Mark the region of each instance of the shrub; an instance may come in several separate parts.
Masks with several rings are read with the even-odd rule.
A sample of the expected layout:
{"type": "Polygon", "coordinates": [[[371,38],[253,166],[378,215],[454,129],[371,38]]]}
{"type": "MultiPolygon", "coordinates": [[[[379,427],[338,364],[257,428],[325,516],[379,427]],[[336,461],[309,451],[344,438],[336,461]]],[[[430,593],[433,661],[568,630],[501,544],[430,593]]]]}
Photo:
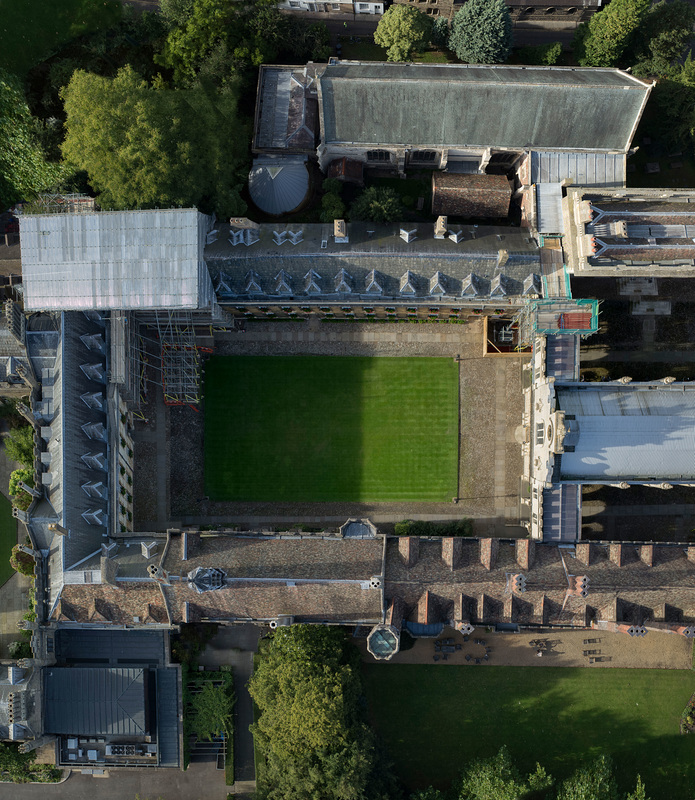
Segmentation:
{"type": "Polygon", "coordinates": [[[345,215],[345,206],[339,195],[332,193],[328,193],[323,196],[321,204],[322,209],[320,215],[321,222],[328,223],[332,222],[336,219],[342,219],[345,215]]]}
{"type": "Polygon", "coordinates": [[[447,19],[443,17],[438,17],[434,22],[431,35],[431,43],[436,47],[444,49],[449,47],[449,23],[447,19]]]}
{"type": "Polygon", "coordinates": [[[16,660],[24,658],[32,658],[32,652],[30,642],[25,640],[12,641],[8,646],[8,653],[10,658],[16,660]]]}
{"type": "Polygon", "coordinates": [[[340,195],[342,191],[343,185],[341,181],[336,178],[326,178],[322,184],[322,188],[325,193],[340,195]]]}
{"type": "Polygon", "coordinates": [[[33,576],[34,574],[35,561],[33,557],[23,551],[19,550],[19,545],[15,545],[12,549],[10,560],[10,565],[18,572],[27,576],[33,576]]]}
{"type": "Polygon", "coordinates": [[[10,474],[9,487],[9,494],[12,496],[19,495],[26,492],[18,485],[20,481],[32,487],[35,485],[33,468],[29,467],[24,467],[15,470],[10,474]]]}
{"type": "Polygon", "coordinates": [[[519,48],[517,55],[523,64],[532,65],[546,65],[551,66],[557,64],[562,52],[562,46],[560,42],[553,42],[534,46],[527,46],[519,48]]]}
{"type": "Polygon", "coordinates": [[[11,430],[5,440],[5,447],[8,458],[12,460],[20,463],[27,467],[32,466],[34,458],[33,455],[33,428],[29,425],[28,425],[11,430]]]}

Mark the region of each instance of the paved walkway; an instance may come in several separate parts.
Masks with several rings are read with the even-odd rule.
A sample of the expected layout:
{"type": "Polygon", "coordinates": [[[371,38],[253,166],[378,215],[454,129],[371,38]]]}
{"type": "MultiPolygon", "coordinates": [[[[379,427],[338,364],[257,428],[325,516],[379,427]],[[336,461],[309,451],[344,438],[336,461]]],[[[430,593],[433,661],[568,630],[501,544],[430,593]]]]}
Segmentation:
{"type": "MultiPolygon", "coordinates": [[[[465,644],[461,635],[452,629],[445,629],[439,638],[453,637],[454,642],[462,644],[462,649],[436,662],[433,639],[418,639],[411,649],[397,654],[387,664],[437,664],[443,667],[454,665],[475,667],[504,666],[615,668],[676,669],[691,670],[693,642],[680,635],[650,632],[646,636],[634,638],[622,633],[608,633],[603,631],[549,630],[542,633],[490,633],[479,627],[465,644]],[[491,649],[488,662],[475,663],[475,658],[483,658],[485,647],[475,644],[475,639],[483,639],[491,649]],[[537,657],[538,648],[530,646],[530,641],[544,641],[543,656],[537,657]],[[604,659],[590,664],[589,658],[604,659]],[[471,655],[471,661],[466,661],[466,655],[471,655]],[[590,650],[592,655],[585,655],[590,650]]],[[[365,640],[359,640],[359,646],[365,663],[377,663],[367,651],[365,640]]]]}
{"type": "Polygon", "coordinates": [[[404,502],[384,503],[306,503],[210,502],[203,495],[203,419],[188,409],[171,409],[171,451],[178,455],[171,465],[172,484],[178,487],[172,499],[172,525],[239,524],[250,527],[303,524],[340,524],[353,515],[384,523],[407,519],[446,519],[474,518],[477,534],[518,535],[523,530],[517,527],[519,508],[519,478],[522,467],[521,450],[514,434],[521,421],[523,402],[521,378],[525,357],[483,357],[483,328],[481,318],[473,317],[463,324],[433,324],[321,323],[314,318],[308,322],[254,322],[247,325],[246,331],[216,335],[216,353],[222,355],[314,355],[392,357],[411,356],[460,358],[460,445],[458,503],[445,502],[435,503],[404,502]]]}
{"type": "Polygon", "coordinates": [[[142,800],[225,800],[230,789],[225,784],[224,770],[216,770],[215,762],[191,763],[185,772],[173,769],[112,770],[107,777],[94,777],[73,772],[64,783],[57,785],[42,785],[38,784],[24,785],[0,786],[0,797],[7,800],[92,800],[96,796],[100,800],[134,800],[138,797],[142,800]]]}
{"type": "Polygon", "coordinates": [[[203,666],[217,668],[223,665],[230,665],[233,669],[236,700],[234,715],[235,732],[234,745],[235,784],[230,791],[239,795],[252,794],[255,790],[255,776],[253,738],[248,727],[253,723],[253,704],[247,688],[247,684],[253,672],[253,658],[258,646],[261,629],[253,625],[220,627],[216,636],[209,642],[198,663],[203,666]]]}

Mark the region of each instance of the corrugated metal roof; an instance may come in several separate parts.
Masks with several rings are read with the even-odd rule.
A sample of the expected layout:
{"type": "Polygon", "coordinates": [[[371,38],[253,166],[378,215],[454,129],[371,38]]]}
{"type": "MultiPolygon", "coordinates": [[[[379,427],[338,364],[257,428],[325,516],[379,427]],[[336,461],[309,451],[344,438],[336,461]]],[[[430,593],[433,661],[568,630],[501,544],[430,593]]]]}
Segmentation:
{"type": "Polygon", "coordinates": [[[695,391],[681,387],[671,388],[663,386],[651,388],[637,386],[616,389],[605,387],[558,388],[557,397],[559,406],[566,414],[566,424],[573,433],[574,451],[562,453],[561,472],[564,478],[614,478],[648,480],[671,479],[678,480],[695,476],[695,391]],[[567,420],[567,414],[574,415],[575,420],[567,420]]]}
{"type": "Polygon", "coordinates": [[[562,210],[562,187],[560,183],[546,183],[536,185],[537,216],[538,220],[537,227],[540,234],[564,234],[564,224],[562,210]]]}
{"type": "Polygon", "coordinates": [[[343,63],[328,66],[320,80],[320,98],[323,142],[380,145],[510,147],[523,149],[610,150],[626,151],[650,90],[649,86],[618,70],[602,69],[552,68],[479,65],[428,65],[373,63],[343,63]]]}
{"type": "Polygon", "coordinates": [[[531,183],[557,183],[570,178],[575,185],[582,186],[624,187],[626,176],[626,156],[622,153],[573,153],[553,151],[533,151],[531,155],[531,183]]]}
{"type": "Polygon", "coordinates": [[[30,311],[49,310],[199,308],[201,291],[199,269],[209,219],[194,209],[160,210],[105,212],[25,216],[20,219],[23,284],[25,292],[25,308],[30,311]]]}
{"type": "Polygon", "coordinates": [[[147,734],[145,669],[97,668],[53,668],[45,670],[45,732],[57,734],[141,736],[147,734]]]}
{"type": "Polygon", "coordinates": [[[543,490],[543,542],[573,542],[577,540],[580,529],[581,511],[581,493],[577,484],[562,484],[543,490]]]}

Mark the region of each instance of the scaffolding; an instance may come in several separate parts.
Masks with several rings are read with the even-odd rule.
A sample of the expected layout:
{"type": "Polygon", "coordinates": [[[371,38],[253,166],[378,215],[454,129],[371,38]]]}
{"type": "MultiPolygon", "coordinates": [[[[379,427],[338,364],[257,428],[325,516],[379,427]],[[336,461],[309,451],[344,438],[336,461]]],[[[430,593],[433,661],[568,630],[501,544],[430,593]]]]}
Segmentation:
{"type": "Polygon", "coordinates": [[[196,408],[200,403],[200,376],[201,366],[200,351],[196,344],[196,335],[192,311],[156,311],[156,322],[161,351],[161,380],[165,404],[172,406],[186,405],[196,408]]]}
{"type": "Polygon", "coordinates": [[[84,194],[78,193],[42,193],[30,202],[23,204],[21,214],[41,215],[63,213],[90,213],[95,211],[95,199],[84,194]]]}
{"type": "Polygon", "coordinates": [[[562,335],[572,335],[587,336],[598,331],[598,300],[568,299],[535,300],[524,305],[516,314],[513,321],[518,325],[519,335],[518,348],[530,347],[537,335],[555,336],[562,335]]]}

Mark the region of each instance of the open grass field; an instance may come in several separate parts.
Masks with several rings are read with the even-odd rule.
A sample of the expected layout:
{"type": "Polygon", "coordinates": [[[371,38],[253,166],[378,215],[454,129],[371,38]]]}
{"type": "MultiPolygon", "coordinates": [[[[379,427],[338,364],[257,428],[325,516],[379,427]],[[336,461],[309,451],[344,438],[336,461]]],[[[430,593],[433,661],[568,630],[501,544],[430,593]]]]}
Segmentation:
{"type": "Polygon", "coordinates": [[[13,546],[17,543],[17,521],[12,515],[12,506],[10,502],[4,495],[0,494],[0,587],[13,575],[15,571],[9,564],[9,560],[13,546]]]}
{"type": "Polygon", "coordinates": [[[446,501],[457,495],[458,471],[458,364],[447,358],[280,357],[217,357],[210,358],[205,369],[205,492],[213,500],[277,501],[446,501]]]}
{"type": "Polygon", "coordinates": [[[121,4],[116,0],[32,0],[28,2],[15,2],[11,0],[0,0],[0,67],[21,77],[33,66],[48,57],[62,45],[86,32],[108,27],[119,19],[121,14],[121,4]]]}
{"type": "Polygon", "coordinates": [[[494,755],[504,743],[521,770],[529,773],[538,761],[556,778],[562,780],[590,757],[606,752],[614,758],[620,790],[632,789],[638,772],[643,777],[650,800],[691,800],[695,781],[695,737],[679,734],[679,718],[695,688],[695,673],[683,670],[590,669],[574,668],[461,667],[434,665],[365,665],[368,702],[373,723],[386,744],[396,771],[410,790],[431,785],[447,788],[468,760],[494,755]]]}

